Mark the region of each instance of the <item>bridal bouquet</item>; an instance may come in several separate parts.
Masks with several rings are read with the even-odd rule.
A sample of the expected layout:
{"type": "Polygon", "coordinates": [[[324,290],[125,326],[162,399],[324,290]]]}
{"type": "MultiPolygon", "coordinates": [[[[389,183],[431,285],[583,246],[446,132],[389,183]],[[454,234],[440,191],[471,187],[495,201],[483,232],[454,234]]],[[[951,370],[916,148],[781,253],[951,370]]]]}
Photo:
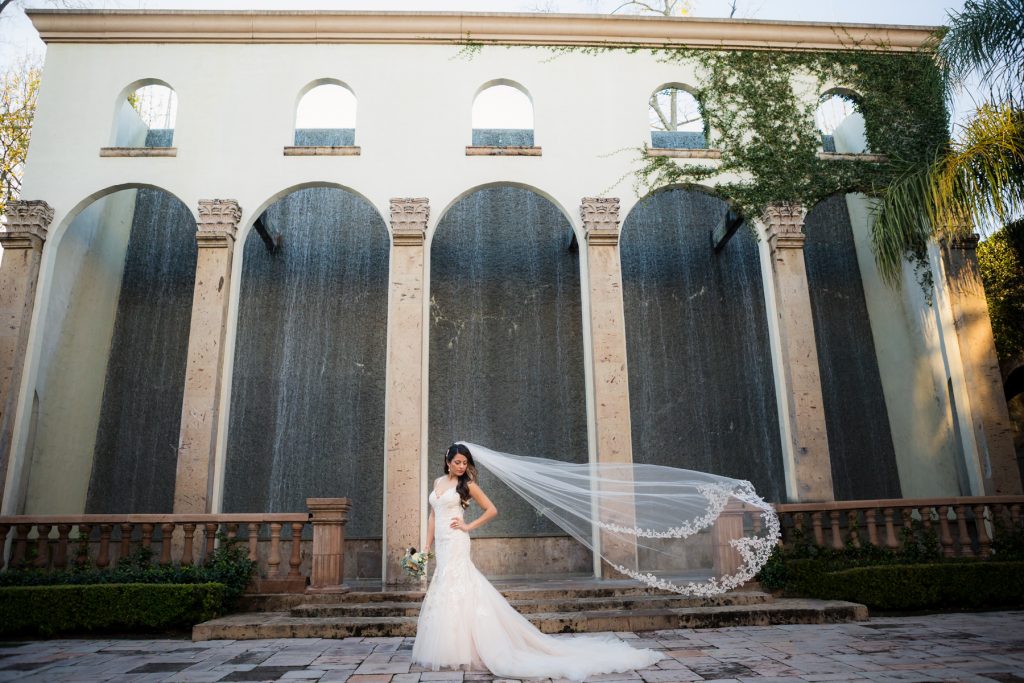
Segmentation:
{"type": "Polygon", "coordinates": [[[405,555],[401,558],[401,564],[406,573],[413,578],[418,579],[422,579],[426,573],[426,563],[434,557],[433,552],[417,552],[415,548],[409,548],[405,555]]]}

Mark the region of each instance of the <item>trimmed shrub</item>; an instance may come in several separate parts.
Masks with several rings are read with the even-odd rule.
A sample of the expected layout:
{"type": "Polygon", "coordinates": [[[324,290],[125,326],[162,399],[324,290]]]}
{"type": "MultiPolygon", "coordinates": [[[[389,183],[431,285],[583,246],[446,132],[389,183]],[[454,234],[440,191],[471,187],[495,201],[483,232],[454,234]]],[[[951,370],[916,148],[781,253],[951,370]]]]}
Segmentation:
{"type": "Polygon", "coordinates": [[[157,631],[186,628],[217,616],[224,601],[225,586],[217,583],[197,584],[117,584],[22,586],[0,588],[0,635],[49,636],[61,633],[82,633],[102,631],[157,631]]]}
{"type": "Polygon", "coordinates": [[[941,608],[973,609],[1024,605],[1024,562],[967,561],[924,564],[897,564],[858,567],[831,571],[819,561],[804,560],[787,562],[788,575],[787,593],[822,599],[846,600],[861,603],[878,610],[911,610],[941,608]]]}

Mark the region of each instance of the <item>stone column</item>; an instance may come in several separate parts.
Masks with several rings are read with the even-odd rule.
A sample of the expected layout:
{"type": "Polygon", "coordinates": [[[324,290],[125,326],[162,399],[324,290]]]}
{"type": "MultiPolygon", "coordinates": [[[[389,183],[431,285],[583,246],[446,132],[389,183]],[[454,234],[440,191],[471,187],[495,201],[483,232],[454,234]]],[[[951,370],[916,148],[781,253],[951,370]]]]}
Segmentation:
{"type": "Polygon", "coordinates": [[[791,435],[792,471],[789,476],[797,485],[791,502],[817,502],[834,500],[832,476],[815,336],[803,250],[804,243],[803,224],[806,212],[800,204],[786,202],[769,204],[763,218],[770,250],[781,350],[781,369],[787,403],[779,408],[787,412],[791,435]]]}
{"type": "Polygon", "coordinates": [[[969,392],[969,409],[981,463],[985,495],[1020,495],[1022,491],[1021,476],[1016,457],[1011,426],[984,289],[976,256],[977,235],[946,240],[942,246],[947,286],[965,382],[969,392]]]}
{"type": "Polygon", "coordinates": [[[0,232],[0,246],[3,250],[0,266],[0,494],[5,481],[10,457],[12,434],[28,340],[43,247],[54,212],[45,201],[10,201],[6,207],[7,223],[0,232]]]}
{"type": "Polygon", "coordinates": [[[214,465],[224,360],[224,344],[232,268],[233,249],[241,210],[236,200],[200,200],[197,230],[198,251],[180,430],[173,513],[210,513],[212,473],[214,465]]]}
{"type": "Polygon", "coordinates": [[[399,560],[409,547],[420,548],[421,531],[427,513],[426,497],[429,492],[424,478],[421,458],[423,407],[424,245],[430,206],[426,198],[397,198],[390,201],[392,241],[388,316],[385,493],[385,522],[382,565],[386,584],[392,586],[415,583],[401,568],[399,560]]]}
{"type": "MultiPolygon", "coordinates": [[[[619,200],[615,198],[588,198],[582,200],[581,217],[587,244],[590,324],[591,328],[593,373],[598,463],[632,463],[631,426],[621,268],[619,250],[619,200]]],[[[618,536],[614,537],[601,533],[602,554],[631,569],[637,568],[636,544],[618,536]]],[[[629,527],[633,526],[634,513],[628,504],[621,510],[615,511],[617,519],[603,520],[629,527]]],[[[612,579],[617,573],[608,566],[603,566],[603,575],[612,579]]]]}

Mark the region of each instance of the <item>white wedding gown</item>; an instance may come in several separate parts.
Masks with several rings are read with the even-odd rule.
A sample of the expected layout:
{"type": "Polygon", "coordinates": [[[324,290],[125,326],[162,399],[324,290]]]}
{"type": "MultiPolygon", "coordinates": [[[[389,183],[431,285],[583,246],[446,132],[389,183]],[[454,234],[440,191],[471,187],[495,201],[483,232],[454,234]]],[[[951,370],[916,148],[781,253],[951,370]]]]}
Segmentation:
{"type": "Polygon", "coordinates": [[[449,526],[450,518],[464,515],[459,496],[453,487],[439,495],[432,491],[429,498],[435,517],[435,543],[436,567],[421,609],[412,656],[413,662],[437,670],[441,668],[486,669],[496,676],[508,678],[564,678],[579,680],[591,675],[626,671],[647,667],[663,658],[660,652],[633,648],[613,636],[578,636],[570,638],[556,638],[542,633],[514,609],[474,566],[470,556],[470,538],[467,533],[449,526]]]}

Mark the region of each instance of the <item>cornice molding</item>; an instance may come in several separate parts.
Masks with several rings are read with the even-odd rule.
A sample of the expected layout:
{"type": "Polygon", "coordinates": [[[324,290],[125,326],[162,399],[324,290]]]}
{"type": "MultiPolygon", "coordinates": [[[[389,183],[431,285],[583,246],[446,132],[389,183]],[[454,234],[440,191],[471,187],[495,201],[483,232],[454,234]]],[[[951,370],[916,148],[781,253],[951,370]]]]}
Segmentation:
{"type": "Polygon", "coordinates": [[[607,46],[628,45],[654,47],[681,46],[700,48],[729,48],[797,50],[827,50],[846,49],[912,51],[928,48],[936,27],[690,18],[647,16],[430,12],[229,11],[183,11],[161,10],[138,11],[33,9],[26,11],[44,41],[50,43],[388,43],[607,46]]]}

